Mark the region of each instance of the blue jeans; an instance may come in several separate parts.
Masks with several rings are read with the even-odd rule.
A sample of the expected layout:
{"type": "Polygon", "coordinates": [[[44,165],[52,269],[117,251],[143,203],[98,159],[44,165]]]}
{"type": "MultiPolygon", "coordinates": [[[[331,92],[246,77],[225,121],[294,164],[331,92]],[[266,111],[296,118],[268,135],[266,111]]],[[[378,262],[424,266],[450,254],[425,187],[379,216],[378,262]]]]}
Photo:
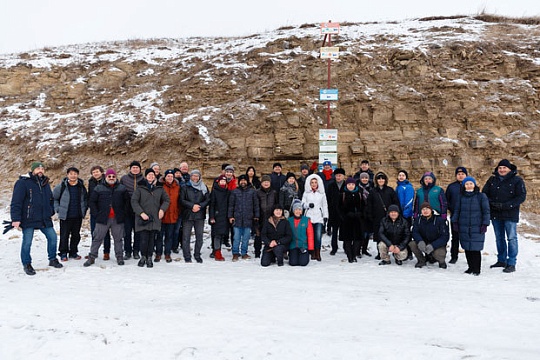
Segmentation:
{"type": "Polygon", "coordinates": [[[315,249],[321,249],[322,239],[322,233],[324,225],[323,223],[312,223],[312,225],[314,233],[314,241],[315,249]]]}
{"type": "Polygon", "coordinates": [[[233,255],[240,255],[240,244],[241,246],[241,255],[246,255],[248,250],[248,246],[251,232],[251,227],[234,227],[234,233],[233,244],[232,249],[233,255]]]}
{"type": "Polygon", "coordinates": [[[498,261],[515,267],[518,253],[518,244],[517,231],[516,229],[517,223],[507,220],[492,220],[492,222],[496,239],[496,243],[498,254],[498,261]],[[505,236],[506,234],[507,242],[505,236]]]}
{"type": "MultiPolygon", "coordinates": [[[[34,231],[34,228],[23,228],[22,230],[23,238],[21,248],[21,260],[23,265],[31,264],[32,259],[30,254],[34,231]]],[[[39,229],[45,236],[47,240],[47,245],[48,259],[51,260],[56,259],[57,237],[56,232],[53,227],[49,227],[45,228],[41,228],[39,229]]]]}

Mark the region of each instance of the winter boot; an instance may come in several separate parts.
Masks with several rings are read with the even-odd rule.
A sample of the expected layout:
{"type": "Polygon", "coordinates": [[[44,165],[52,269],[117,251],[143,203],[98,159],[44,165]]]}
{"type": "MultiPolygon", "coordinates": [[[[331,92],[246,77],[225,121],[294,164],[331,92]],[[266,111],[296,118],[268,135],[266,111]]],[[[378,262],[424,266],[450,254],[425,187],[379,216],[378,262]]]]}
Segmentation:
{"type": "Polygon", "coordinates": [[[148,256],[150,257],[147,257],[146,262],[147,269],[148,268],[153,268],[152,256],[148,256]]]}
{"type": "Polygon", "coordinates": [[[55,258],[55,259],[49,261],[49,266],[51,266],[55,268],[61,268],[64,266],[58,261],[59,260],[55,258]]]}
{"type": "Polygon", "coordinates": [[[161,255],[156,255],[154,259],[154,262],[160,262],[161,258],[161,255]]]}
{"type": "Polygon", "coordinates": [[[165,261],[168,263],[172,262],[172,259],[170,255],[165,255],[165,261]]]}
{"type": "Polygon", "coordinates": [[[134,250],[133,255],[133,259],[138,260],[136,259],[141,259],[141,257],[138,252],[135,252],[134,250]]]}
{"type": "Polygon", "coordinates": [[[146,263],[146,257],[144,256],[142,256],[139,261],[138,264],[139,267],[144,267],[146,263]]]}
{"type": "Polygon", "coordinates": [[[106,260],[110,260],[110,254],[108,253],[104,253],[103,256],[103,260],[108,261],[106,260]]]}
{"type": "Polygon", "coordinates": [[[321,249],[316,249],[315,251],[316,259],[317,261],[321,261],[321,249]]]}
{"type": "Polygon", "coordinates": [[[83,265],[84,267],[88,267],[94,264],[96,259],[91,256],[90,255],[83,265]]]}
{"type": "Polygon", "coordinates": [[[223,261],[225,260],[222,254],[221,250],[216,250],[215,253],[215,261],[223,261]]]}
{"type": "Polygon", "coordinates": [[[35,275],[36,273],[36,271],[34,269],[31,264],[27,264],[23,266],[25,273],[28,275],[35,275]]]}

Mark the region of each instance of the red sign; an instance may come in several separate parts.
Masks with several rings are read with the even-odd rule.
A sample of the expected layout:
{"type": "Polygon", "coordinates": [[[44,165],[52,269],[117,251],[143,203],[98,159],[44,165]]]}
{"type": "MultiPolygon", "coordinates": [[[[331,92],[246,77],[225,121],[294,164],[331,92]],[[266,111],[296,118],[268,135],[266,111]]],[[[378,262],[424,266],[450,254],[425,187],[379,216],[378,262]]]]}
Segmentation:
{"type": "Polygon", "coordinates": [[[321,34],[339,34],[340,30],[340,26],[339,23],[331,22],[327,22],[329,23],[321,23],[320,27],[321,31],[321,34]]]}

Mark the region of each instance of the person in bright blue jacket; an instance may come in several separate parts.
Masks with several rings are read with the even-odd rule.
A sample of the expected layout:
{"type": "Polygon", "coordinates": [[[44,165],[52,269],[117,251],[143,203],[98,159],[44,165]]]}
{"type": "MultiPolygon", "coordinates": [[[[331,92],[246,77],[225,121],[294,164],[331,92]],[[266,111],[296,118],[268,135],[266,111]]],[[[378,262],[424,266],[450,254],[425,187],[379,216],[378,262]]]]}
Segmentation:
{"type": "Polygon", "coordinates": [[[408,221],[410,225],[412,225],[412,221],[414,200],[415,192],[414,188],[408,179],[408,175],[407,171],[403,170],[399,170],[397,180],[396,193],[398,197],[402,211],[402,217],[408,221]]]}
{"type": "Polygon", "coordinates": [[[30,254],[34,231],[35,229],[39,229],[45,236],[47,240],[47,249],[49,262],[49,266],[60,268],[64,267],[59,262],[56,256],[57,240],[57,236],[53,226],[52,217],[54,214],[54,203],[52,191],[49,182],[49,178],[44,174],[45,170],[43,163],[39,162],[33,162],[31,166],[31,171],[27,174],[21,175],[15,184],[10,207],[12,226],[17,229],[22,228],[21,259],[25,273],[28,275],[35,275],[36,273],[31,263],[32,259],[30,254]]]}
{"type": "Polygon", "coordinates": [[[486,195],[481,193],[473,177],[466,177],[463,181],[461,195],[455,205],[451,220],[454,231],[458,231],[461,246],[465,251],[468,267],[465,273],[475,275],[479,275],[481,270],[481,250],[483,249],[485,238],[485,234],[490,223],[490,212],[489,201],[486,195]]]}

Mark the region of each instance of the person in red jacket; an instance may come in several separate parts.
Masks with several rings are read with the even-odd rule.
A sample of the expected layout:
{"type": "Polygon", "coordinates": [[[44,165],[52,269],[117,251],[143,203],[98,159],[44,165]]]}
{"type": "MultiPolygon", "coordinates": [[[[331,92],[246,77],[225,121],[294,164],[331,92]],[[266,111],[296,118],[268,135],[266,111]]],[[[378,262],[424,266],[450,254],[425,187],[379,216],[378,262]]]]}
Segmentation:
{"type": "Polygon", "coordinates": [[[308,251],[313,251],[315,247],[314,240],[314,233],[310,218],[302,215],[303,209],[301,200],[297,199],[293,201],[292,208],[292,212],[293,216],[289,216],[288,220],[292,230],[292,239],[289,245],[289,266],[306,266],[310,260],[310,255],[308,251]]]}
{"type": "Polygon", "coordinates": [[[165,171],[164,176],[163,188],[169,197],[170,201],[170,204],[166,211],[162,221],[161,233],[159,235],[155,250],[156,255],[154,261],[159,262],[164,251],[166,263],[172,262],[171,254],[173,243],[175,227],[181,211],[180,198],[180,193],[181,189],[179,184],[174,177],[174,170],[169,169],[165,171]]]}

